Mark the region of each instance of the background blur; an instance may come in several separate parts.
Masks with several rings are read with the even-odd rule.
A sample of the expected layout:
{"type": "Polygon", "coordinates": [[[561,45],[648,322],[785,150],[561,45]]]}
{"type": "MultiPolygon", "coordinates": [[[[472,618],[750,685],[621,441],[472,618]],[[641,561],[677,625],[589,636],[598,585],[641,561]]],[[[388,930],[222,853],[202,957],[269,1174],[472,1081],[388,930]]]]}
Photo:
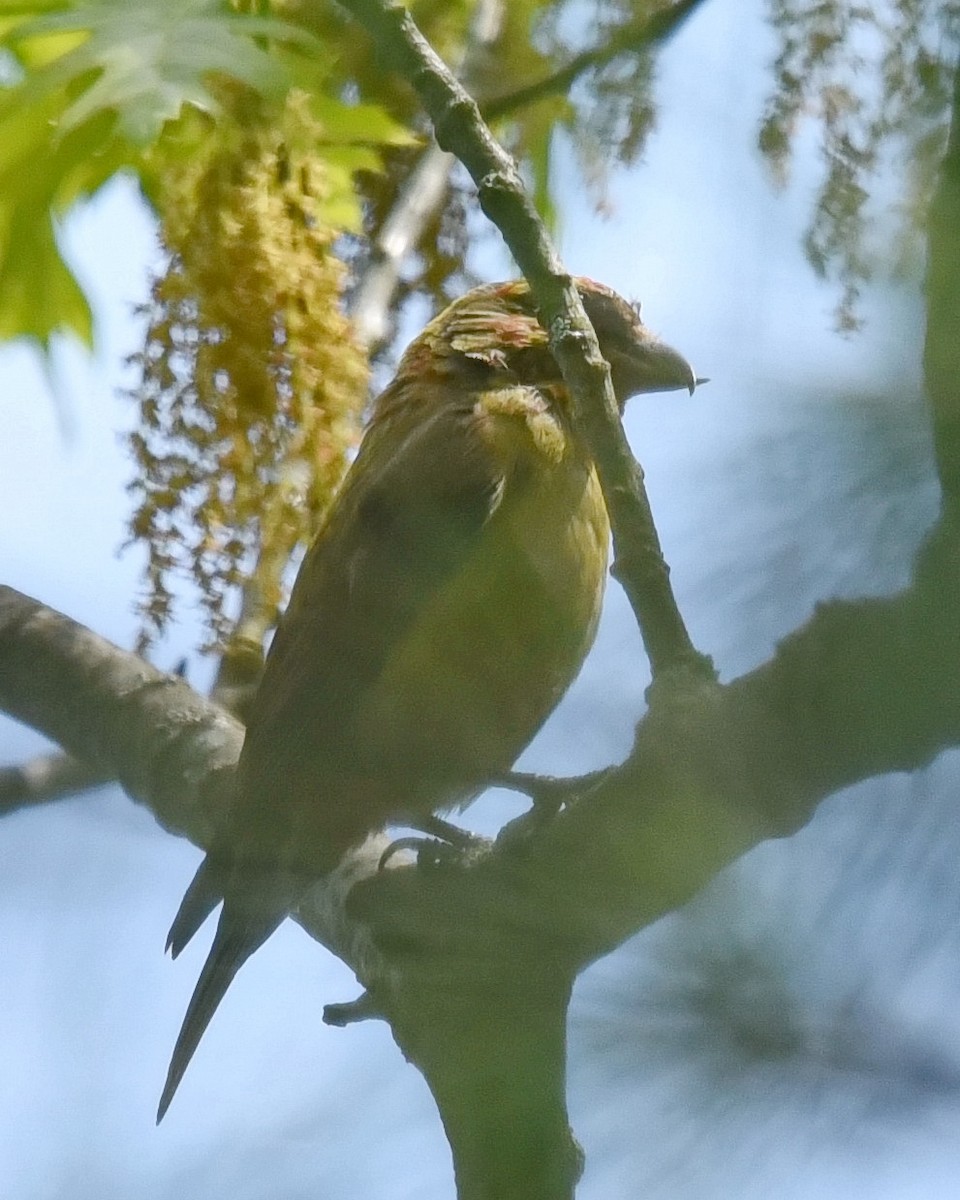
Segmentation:
{"type": "MultiPolygon", "coordinates": [[[[755,146],[776,47],[759,0],[709,0],[659,57],[658,124],[640,167],[614,176],[605,217],[574,187],[562,144],[555,165],[566,264],[644,302],[644,318],[712,380],[695,394],[633,402],[627,429],[643,466],[678,597],[697,646],[713,655],[725,680],[761,663],[821,598],[889,593],[907,583],[912,559],[936,514],[937,491],[920,377],[923,324],[921,263],[880,270],[860,301],[863,331],[848,338],[834,332],[837,286],[816,279],[800,249],[820,166],[815,139],[800,137],[790,183],[777,193],[755,146]]],[[[951,752],[917,775],[877,778],[829,799],[796,837],[760,846],[686,908],[647,931],[581,978],[572,1010],[570,1111],[588,1163],[582,1197],[960,1197],[960,830],[954,813],[960,758],[951,752]]],[[[174,1038],[206,949],[207,933],[173,965],[162,953],[166,930],[201,852],[164,832],[114,786],[4,819],[0,837],[0,1189],[9,1200],[315,1197],[408,1200],[452,1195],[449,1154],[426,1087],[377,1023],[330,1031],[319,1023],[322,1004],[356,995],[353,977],[289,921],[251,961],[227,996],[161,1129],[154,1129],[155,1106],[174,1038]]],[[[117,435],[133,421],[121,361],[137,347],[136,303],[158,258],[151,220],[132,187],[117,181],[72,218],[62,233],[72,262],[96,299],[97,351],[93,359],[60,344],[49,374],[19,345],[0,354],[5,432],[0,445],[0,576],[126,647],[136,636],[132,607],[142,562],[121,554],[131,468],[117,435]]],[[[637,634],[623,595],[611,584],[601,635],[581,678],[522,762],[560,775],[603,765],[626,754],[647,681],[637,634]]],[[[186,621],[153,651],[161,667],[188,657],[190,681],[205,686],[212,668],[193,653],[201,634],[186,621]]],[[[44,745],[32,732],[2,721],[0,759],[16,763],[44,745]]],[[[470,815],[487,829],[514,811],[512,798],[491,794],[470,815]]],[[[477,267],[489,279],[511,273],[489,238],[477,267]]],[[[876,227],[878,263],[894,237],[893,216],[876,227]]]]}

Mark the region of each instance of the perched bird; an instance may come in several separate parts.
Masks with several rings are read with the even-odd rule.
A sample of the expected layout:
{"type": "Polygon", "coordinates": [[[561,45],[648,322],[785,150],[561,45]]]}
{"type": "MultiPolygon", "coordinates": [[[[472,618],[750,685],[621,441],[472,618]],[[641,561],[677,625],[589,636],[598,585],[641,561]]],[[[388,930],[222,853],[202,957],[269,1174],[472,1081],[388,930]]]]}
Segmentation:
{"type": "MultiPolygon", "coordinates": [[[[312,883],[334,869],[346,851],[386,824],[449,810],[470,801],[492,776],[506,772],[559,701],[581,666],[594,637],[605,583],[610,528],[595,469],[570,428],[569,397],[525,281],[476,287],[437,316],[404,353],[395,378],[380,396],[356,459],[298,573],[288,608],[276,632],[249,718],[231,814],[184,897],[167,942],[175,957],[222,899],[223,907],[213,944],[186,1013],[158,1110],[160,1121],[219,1002],[240,966],[271,935],[312,883]]],[[[636,393],[695,388],[696,378],[688,362],[645,329],[635,308],[602,284],[581,278],[576,283],[607,360],[619,405],[636,393]]]]}

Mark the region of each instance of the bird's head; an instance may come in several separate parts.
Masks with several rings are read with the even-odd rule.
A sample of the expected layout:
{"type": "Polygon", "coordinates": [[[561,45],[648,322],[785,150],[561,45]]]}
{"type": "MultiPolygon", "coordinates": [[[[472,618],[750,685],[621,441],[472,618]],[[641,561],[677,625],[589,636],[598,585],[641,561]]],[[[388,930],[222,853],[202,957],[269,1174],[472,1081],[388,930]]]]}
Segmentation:
{"type": "MultiPolygon", "coordinates": [[[[430,373],[484,375],[491,384],[498,374],[506,384],[518,382],[542,385],[561,382],[560,370],[549,350],[548,336],[538,320],[535,302],[525,279],[477,287],[452,303],[435,318],[405,352],[397,375],[430,373]]],[[[699,380],[685,358],[654,335],[641,321],[639,310],[608,287],[581,276],[576,281],[586,312],[595,330],[603,356],[610,365],[614,390],[621,410],[629,397],[641,393],[684,389],[693,392],[699,380]]]]}

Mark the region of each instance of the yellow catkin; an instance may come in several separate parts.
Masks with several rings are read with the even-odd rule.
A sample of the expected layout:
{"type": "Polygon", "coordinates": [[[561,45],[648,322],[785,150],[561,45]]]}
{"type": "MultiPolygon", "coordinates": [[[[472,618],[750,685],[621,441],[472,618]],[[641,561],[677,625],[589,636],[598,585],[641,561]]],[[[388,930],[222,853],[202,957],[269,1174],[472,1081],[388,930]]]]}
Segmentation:
{"type": "Polygon", "coordinates": [[[141,368],[139,428],[130,440],[141,474],[132,487],[140,500],[132,525],[132,540],[147,542],[149,560],[144,601],[145,638],[162,629],[170,614],[169,572],[184,568],[199,587],[213,640],[222,639],[229,626],[223,603],[232,586],[255,570],[263,606],[273,611],[281,600],[281,571],[291,554],[310,537],[344,471],[367,396],[368,364],[342,308],[348,269],[335,253],[339,231],[324,218],[328,190],[320,147],[323,131],[311,116],[305,95],[292,93],[279,120],[265,121],[256,113],[221,122],[195,141],[191,152],[163,167],[157,200],[168,264],[154,285],[144,350],[135,357],[141,368]]]}

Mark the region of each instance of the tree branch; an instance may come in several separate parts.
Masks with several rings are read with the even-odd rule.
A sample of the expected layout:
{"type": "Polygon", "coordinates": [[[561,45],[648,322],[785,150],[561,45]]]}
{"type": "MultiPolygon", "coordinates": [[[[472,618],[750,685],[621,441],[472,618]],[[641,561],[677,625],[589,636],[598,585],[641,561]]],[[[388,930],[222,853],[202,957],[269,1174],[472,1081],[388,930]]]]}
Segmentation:
{"type": "Polygon", "coordinates": [[[117,779],[132,798],[147,805],[164,827],[186,835],[199,844],[206,845],[219,817],[223,776],[231,774],[242,742],[242,726],[223,710],[200,696],[181,678],[161,672],[136,655],[122,651],[77,623],[8,587],[0,587],[0,707],[15,718],[39,730],[90,767],[100,778],[117,779]]]}
{"type": "Polygon", "coordinates": [[[386,341],[391,329],[390,314],[391,300],[397,288],[401,264],[417,245],[425,227],[440,207],[446,195],[450,173],[456,159],[433,143],[424,150],[411,173],[399,190],[396,203],[380,229],[372,245],[370,264],[353,296],[350,312],[361,341],[372,353],[386,341]]]}
{"type": "MultiPolygon", "coordinates": [[[[960,551],[955,530],[944,524],[927,543],[912,588],[890,598],[822,604],[808,624],[783,642],[770,662],[722,687],[693,689],[659,705],[640,722],[630,759],[599,782],[587,776],[588,803],[574,803],[527,838],[512,838],[479,856],[465,871],[398,869],[387,882],[372,868],[375,889],[418,877],[430,893],[443,878],[480,880],[501,871],[489,904],[512,912],[512,926],[536,920],[555,944],[566,943],[578,968],[693,894],[714,872],[763,837],[786,835],[804,823],[826,795],[875,774],[916,769],[960,740],[960,551]],[[524,894],[527,912],[519,918],[514,904],[524,894]]],[[[217,825],[223,793],[241,747],[242,729],[236,721],[177,677],[166,675],[53,610],[7,587],[0,587],[0,707],[115,777],[168,828],[205,847],[217,825]]],[[[443,924],[463,920],[458,909],[443,924]]],[[[450,885],[474,895],[464,883],[450,885]]]]}
{"type": "Polygon", "coordinates": [[[960,550],[955,529],[941,527],[926,546],[913,587],[891,598],[824,603],[805,627],[784,640],[770,662],[727,685],[674,692],[652,708],[638,726],[634,749],[626,762],[598,783],[595,775],[584,778],[585,801],[579,801],[577,781],[569,780],[570,802],[553,821],[534,825],[528,838],[512,836],[469,873],[400,871],[358,889],[357,905],[368,891],[374,897],[370,911],[402,940],[426,930],[430,942],[446,943],[467,919],[503,938],[503,929],[526,930],[531,945],[549,945],[549,957],[575,971],[695,895],[716,872],[765,838],[790,834],[809,820],[822,798],[875,774],[918,769],[960,740],[960,550]]]}
{"type": "MultiPolygon", "coordinates": [[[[426,148],[398,192],[396,201],[373,241],[369,264],[352,298],[351,315],[360,340],[370,353],[374,353],[387,338],[390,328],[389,316],[392,299],[398,286],[401,264],[418,245],[425,229],[444,203],[455,157],[434,143],[426,148]]],[[[483,57],[497,37],[502,23],[503,0],[477,0],[459,67],[460,72],[468,88],[476,72],[477,60],[483,57]]]]}
{"type": "Polygon", "coordinates": [[[16,766],[0,768],[0,816],[28,807],[36,807],[109,782],[103,775],[70,756],[58,752],[38,755],[16,766]]]}
{"type": "MultiPolygon", "coordinates": [[[[960,738],[960,553],[955,526],[946,520],[921,555],[913,587],[891,598],[826,603],[765,665],[723,687],[704,686],[667,692],[640,723],[632,756],[598,783],[594,775],[556,818],[473,856],[460,868],[377,869],[385,839],[373,839],[308,896],[296,917],[311,934],[349,963],[393,1028],[404,1051],[425,1071],[453,1141],[462,1195],[570,1196],[579,1163],[563,1111],[563,1014],[571,980],[583,966],[693,896],[716,872],[766,837],[786,835],[809,819],[822,797],[873,774],[919,768],[960,738]],[[479,1191],[482,1139],[489,1134],[525,1182],[519,1191],[479,1191]],[[496,1103],[482,1104],[490,1080],[497,1080],[496,1103]],[[520,1142],[505,1142],[506,1127],[516,1123],[520,1142]]],[[[207,846],[224,806],[242,736],[238,723],[190,688],[14,590],[0,587],[0,706],[116,777],[169,828],[207,846]]]]}
{"type": "MultiPolygon", "coordinates": [[[[101,780],[118,780],[132,799],[148,808],[163,827],[207,849],[230,801],[234,771],[243,739],[243,726],[222,708],[193,690],[181,677],[162,673],[137,655],[121,649],[62,614],[11,588],[0,585],[0,709],[58,743],[101,780]]],[[[361,847],[325,885],[315,889],[305,901],[301,924],[347,961],[360,963],[367,974],[377,978],[377,959],[364,929],[344,922],[343,897],[359,876],[376,874],[387,839],[377,836],[361,847]]]]}

